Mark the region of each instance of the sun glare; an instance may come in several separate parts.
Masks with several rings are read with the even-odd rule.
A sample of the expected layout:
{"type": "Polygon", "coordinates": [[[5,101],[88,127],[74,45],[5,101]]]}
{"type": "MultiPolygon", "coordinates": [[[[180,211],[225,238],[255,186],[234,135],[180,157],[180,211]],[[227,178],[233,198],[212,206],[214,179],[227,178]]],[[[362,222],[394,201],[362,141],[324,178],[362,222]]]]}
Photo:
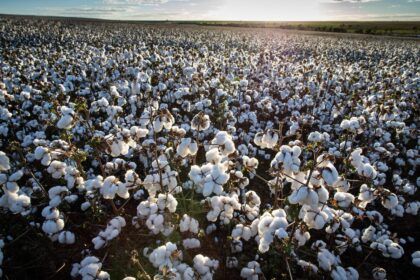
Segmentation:
{"type": "Polygon", "coordinates": [[[317,1],[307,0],[299,0],[293,1],[289,0],[285,1],[281,0],[261,0],[257,1],[251,0],[231,0],[227,1],[217,9],[208,13],[208,19],[222,20],[228,18],[231,20],[244,20],[267,21],[299,21],[304,20],[308,21],[313,20],[323,20],[324,18],[319,8],[319,4],[317,1]]]}

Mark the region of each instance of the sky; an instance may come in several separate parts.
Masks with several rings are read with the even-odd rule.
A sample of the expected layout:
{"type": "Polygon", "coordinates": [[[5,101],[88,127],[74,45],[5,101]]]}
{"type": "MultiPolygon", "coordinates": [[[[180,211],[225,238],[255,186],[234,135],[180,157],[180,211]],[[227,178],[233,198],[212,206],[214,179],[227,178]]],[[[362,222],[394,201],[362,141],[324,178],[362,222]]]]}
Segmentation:
{"type": "Polygon", "coordinates": [[[245,20],[280,21],[316,21],[321,20],[366,21],[382,20],[389,21],[420,21],[420,0],[0,0],[0,14],[13,14],[82,17],[109,19],[132,20],[245,20]]]}

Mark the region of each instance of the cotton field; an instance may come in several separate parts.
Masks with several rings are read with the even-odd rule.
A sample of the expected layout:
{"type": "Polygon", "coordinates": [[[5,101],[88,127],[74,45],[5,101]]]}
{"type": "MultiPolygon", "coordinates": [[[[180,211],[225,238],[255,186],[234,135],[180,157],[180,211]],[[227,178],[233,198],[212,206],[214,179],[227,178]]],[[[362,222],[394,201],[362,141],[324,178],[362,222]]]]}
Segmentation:
{"type": "Polygon", "coordinates": [[[0,22],[0,278],[9,279],[249,279],[420,279],[419,170],[420,158],[419,113],[420,83],[420,41],[351,35],[331,35],[269,29],[230,28],[167,24],[137,24],[8,18],[0,22]]]}

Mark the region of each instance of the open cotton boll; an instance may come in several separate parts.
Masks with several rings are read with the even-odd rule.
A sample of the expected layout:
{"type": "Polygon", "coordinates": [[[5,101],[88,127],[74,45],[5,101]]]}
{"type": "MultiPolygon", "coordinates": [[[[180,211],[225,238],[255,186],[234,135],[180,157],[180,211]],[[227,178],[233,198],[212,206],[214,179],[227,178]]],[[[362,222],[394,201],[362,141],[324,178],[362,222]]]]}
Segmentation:
{"type": "Polygon", "coordinates": [[[223,190],[223,185],[226,184],[229,179],[230,175],[225,173],[225,166],[221,164],[215,164],[217,165],[212,165],[211,168],[210,172],[205,176],[204,181],[202,192],[203,196],[207,197],[208,196],[213,193],[217,195],[218,195],[222,194],[223,190]]]}
{"type": "Polygon", "coordinates": [[[63,115],[57,123],[57,127],[61,129],[67,129],[71,128],[71,125],[73,121],[73,116],[68,114],[64,115],[63,115]]]}
{"type": "Polygon", "coordinates": [[[200,245],[200,241],[198,239],[194,238],[190,238],[188,239],[184,239],[183,242],[183,247],[186,249],[193,249],[198,248],[202,245],[200,245]]]}
{"type": "Polygon", "coordinates": [[[324,135],[317,131],[313,132],[311,132],[308,137],[308,141],[313,142],[320,142],[324,140],[324,135]]]}
{"type": "Polygon", "coordinates": [[[252,232],[251,228],[242,224],[237,224],[233,230],[232,231],[232,238],[237,239],[243,238],[245,241],[249,241],[254,234],[252,232]]]}
{"type": "Polygon", "coordinates": [[[79,269],[78,273],[82,278],[82,280],[106,280],[110,279],[110,275],[106,272],[101,270],[102,268],[102,264],[97,257],[92,256],[88,256],[83,259],[78,267],[79,267],[79,269]]]}
{"type": "Polygon", "coordinates": [[[42,211],[42,216],[46,219],[43,223],[42,226],[42,230],[49,235],[52,235],[61,231],[64,227],[64,221],[60,216],[60,212],[55,208],[49,207],[51,206],[46,206],[42,211]]]}
{"type": "Polygon", "coordinates": [[[303,220],[307,225],[309,229],[318,229],[316,230],[322,229],[325,225],[330,219],[329,215],[324,211],[327,209],[319,207],[315,209],[314,209],[307,205],[303,205],[301,209],[299,215],[300,218],[303,218],[303,220]]]}
{"type": "Polygon", "coordinates": [[[170,268],[174,266],[175,265],[179,264],[179,261],[182,260],[182,252],[178,250],[176,244],[169,242],[167,242],[167,243],[153,250],[151,254],[148,257],[149,260],[155,268],[163,269],[165,266],[170,268]]]}
{"type": "MultiPolygon", "coordinates": [[[[411,254],[412,262],[412,264],[416,266],[416,267],[420,267],[420,251],[415,251],[415,252],[411,254]]],[[[1,265],[1,261],[0,263],[1,265]]]]}
{"type": "Polygon", "coordinates": [[[302,232],[303,231],[299,228],[295,231],[294,236],[295,238],[298,242],[298,246],[304,246],[306,242],[310,239],[310,233],[308,231],[302,232]]]}
{"type": "Polygon", "coordinates": [[[73,233],[69,231],[63,231],[59,233],[58,238],[59,243],[64,244],[74,244],[75,242],[75,237],[74,233],[73,233]]]}
{"type": "Polygon", "coordinates": [[[50,200],[49,205],[52,207],[56,207],[61,204],[63,198],[65,194],[67,194],[69,190],[64,186],[57,186],[50,188],[48,191],[49,198],[50,200]]]}
{"type": "Polygon", "coordinates": [[[102,186],[100,188],[100,192],[102,195],[104,199],[114,199],[116,194],[117,195],[121,197],[125,199],[129,198],[129,194],[128,189],[127,189],[125,184],[121,182],[119,182],[115,176],[109,176],[104,179],[102,186]]]}
{"type": "Polygon", "coordinates": [[[51,162],[52,158],[49,152],[49,149],[45,147],[39,146],[35,149],[34,154],[34,155],[37,160],[41,160],[41,164],[45,166],[48,166],[51,162]]]}
{"type": "Polygon", "coordinates": [[[204,114],[204,112],[199,112],[198,114],[194,116],[191,122],[191,129],[193,130],[202,131],[207,130],[210,126],[210,119],[208,115],[204,114]]]}
{"type": "Polygon", "coordinates": [[[317,255],[319,266],[321,268],[326,271],[331,271],[333,267],[337,266],[338,265],[338,261],[337,257],[332,254],[331,252],[326,249],[320,249],[317,255]]]}
{"type": "Polygon", "coordinates": [[[213,196],[210,200],[211,210],[207,213],[206,217],[208,221],[212,222],[216,222],[218,219],[225,224],[229,224],[233,217],[235,210],[241,210],[241,204],[239,203],[237,195],[233,195],[231,196],[213,196]]]}
{"type": "Polygon", "coordinates": [[[94,248],[97,250],[105,246],[106,243],[111,240],[117,237],[120,233],[122,229],[122,228],[126,226],[126,223],[124,218],[120,216],[118,216],[114,218],[109,222],[108,223],[107,228],[99,233],[98,236],[92,239],[92,243],[94,244],[94,248]]]}
{"type": "Polygon", "coordinates": [[[331,162],[326,163],[328,164],[323,165],[321,175],[322,173],[322,177],[327,184],[328,186],[332,186],[337,182],[339,175],[338,177],[338,172],[334,166],[331,162]]]}
{"type": "Polygon", "coordinates": [[[0,171],[6,171],[10,169],[10,163],[9,159],[6,154],[2,151],[0,151],[0,171]]]}
{"type": "Polygon", "coordinates": [[[258,280],[260,275],[261,277],[262,275],[262,271],[259,263],[255,261],[250,261],[252,262],[248,262],[247,266],[241,269],[240,275],[242,279],[243,278],[249,280],[258,280]]]}
{"type": "Polygon", "coordinates": [[[261,140],[264,147],[264,148],[268,148],[272,149],[277,143],[279,139],[279,137],[278,133],[270,129],[268,129],[264,135],[263,135],[261,140]]]}
{"type": "Polygon", "coordinates": [[[359,278],[359,273],[353,268],[352,267],[344,268],[341,266],[337,266],[332,270],[331,275],[330,273],[332,279],[337,280],[358,280],[359,278]]]}
{"type": "Polygon", "coordinates": [[[287,145],[281,145],[280,150],[275,156],[270,165],[272,169],[279,169],[285,172],[286,174],[291,175],[292,173],[296,173],[299,172],[300,165],[301,161],[300,161],[299,157],[301,153],[301,149],[299,146],[295,146],[291,147],[287,145]]]}
{"type": "Polygon", "coordinates": [[[381,201],[382,205],[386,208],[388,209],[392,209],[398,205],[398,198],[395,194],[388,191],[387,194],[383,195],[381,201]]]}
{"type": "Polygon", "coordinates": [[[342,208],[347,208],[353,203],[355,198],[354,197],[352,194],[344,192],[336,192],[334,196],[334,198],[339,206],[342,208]]]}
{"type": "Polygon", "coordinates": [[[47,169],[47,172],[51,174],[51,176],[55,179],[59,179],[65,175],[65,171],[67,166],[66,163],[59,161],[55,160],[53,161],[52,161],[47,169]]]}
{"type": "Polygon", "coordinates": [[[288,200],[291,204],[295,204],[299,203],[301,205],[305,205],[305,204],[309,205],[314,208],[318,206],[320,199],[316,191],[315,191],[311,188],[304,185],[302,185],[296,189],[289,195],[288,200]]]}
{"type": "Polygon", "coordinates": [[[190,155],[194,155],[197,153],[198,149],[197,143],[190,138],[182,138],[180,143],[177,148],[177,154],[183,158],[190,155]]]}
{"type": "Polygon", "coordinates": [[[178,203],[175,197],[171,194],[164,194],[162,193],[158,195],[158,197],[157,202],[156,202],[159,209],[163,211],[166,207],[170,213],[174,213],[178,204],[178,203]]]}
{"type": "Polygon", "coordinates": [[[258,249],[262,254],[268,251],[272,242],[274,241],[274,236],[277,236],[279,238],[285,238],[288,236],[286,231],[288,224],[285,211],[282,209],[275,209],[272,213],[266,212],[260,217],[258,224],[258,228],[259,244],[258,249]]]}
{"type": "Polygon", "coordinates": [[[381,251],[382,255],[389,258],[398,259],[402,257],[404,253],[404,249],[397,243],[396,243],[389,239],[383,239],[379,240],[379,238],[377,241],[373,242],[370,244],[370,248],[375,249],[381,251]]]}
{"type": "Polygon", "coordinates": [[[215,136],[211,142],[209,149],[216,148],[217,148],[222,155],[227,156],[235,152],[235,145],[233,141],[232,140],[232,136],[230,135],[225,131],[219,131],[215,136]]]}
{"type": "Polygon", "coordinates": [[[74,110],[66,106],[61,106],[60,111],[61,109],[62,116],[58,122],[57,123],[57,127],[61,129],[67,129],[71,128],[73,120],[73,117],[75,113],[74,110]]]}
{"type": "Polygon", "coordinates": [[[247,156],[243,156],[242,158],[243,164],[246,168],[247,169],[253,172],[255,172],[255,171],[258,167],[259,162],[258,161],[256,158],[251,158],[247,156]]]}
{"type": "Polygon", "coordinates": [[[180,230],[181,232],[185,232],[189,231],[189,232],[197,234],[199,230],[199,224],[197,220],[191,217],[186,214],[184,214],[180,222],[180,230]]]}
{"type": "Polygon", "coordinates": [[[212,279],[215,271],[218,267],[219,266],[219,262],[217,260],[211,259],[207,257],[200,254],[199,254],[194,257],[193,261],[195,270],[197,271],[200,277],[200,279],[212,279]]]}
{"type": "Polygon", "coordinates": [[[305,271],[308,271],[314,274],[317,274],[318,272],[318,267],[311,263],[303,260],[299,260],[297,264],[305,271]]]}

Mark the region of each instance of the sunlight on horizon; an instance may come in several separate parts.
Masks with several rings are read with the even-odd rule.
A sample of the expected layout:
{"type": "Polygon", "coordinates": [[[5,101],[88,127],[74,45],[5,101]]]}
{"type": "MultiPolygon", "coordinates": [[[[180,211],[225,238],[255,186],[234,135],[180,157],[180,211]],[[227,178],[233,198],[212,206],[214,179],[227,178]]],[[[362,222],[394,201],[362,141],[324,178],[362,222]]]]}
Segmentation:
{"type": "Polygon", "coordinates": [[[257,1],[249,0],[231,0],[229,1],[225,1],[221,6],[207,14],[207,18],[215,20],[223,20],[227,18],[231,20],[244,21],[248,20],[263,21],[298,21],[325,20],[327,19],[321,10],[317,1],[307,0],[288,1],[268,0],[261,0],[257,1]]]}

